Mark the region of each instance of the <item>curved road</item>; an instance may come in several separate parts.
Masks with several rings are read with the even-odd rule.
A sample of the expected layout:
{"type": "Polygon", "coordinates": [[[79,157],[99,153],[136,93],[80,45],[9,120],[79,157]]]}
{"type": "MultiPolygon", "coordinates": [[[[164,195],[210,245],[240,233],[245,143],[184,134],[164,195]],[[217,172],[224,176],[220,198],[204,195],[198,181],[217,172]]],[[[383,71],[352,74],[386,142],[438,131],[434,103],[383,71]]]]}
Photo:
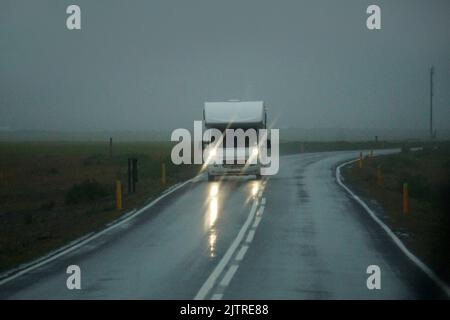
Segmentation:
{"type": "Polygon", "coordinates": [[[369,216],[336,182],[335,169],[337,164],[356,157],[358,152],[326,152],[281,157],[279,174],[261,182],[246,178],[230,178],[210,183],[202,176],[178,189],[135,217],[102,234],[79,248],[0,285],[0,299],[8,299],[243,299],[397,299],[441,297],[441,293],[426,275],[410,262],[385,233],[369,216]],[[369,265],[378,265],[381,271],[381,290],[369,290],[366,285],[367,275],[366,270],[369,265]],[[78,265],[81,269],[81,290],[68,290],[66,268],[70,265],[78,265]]]}

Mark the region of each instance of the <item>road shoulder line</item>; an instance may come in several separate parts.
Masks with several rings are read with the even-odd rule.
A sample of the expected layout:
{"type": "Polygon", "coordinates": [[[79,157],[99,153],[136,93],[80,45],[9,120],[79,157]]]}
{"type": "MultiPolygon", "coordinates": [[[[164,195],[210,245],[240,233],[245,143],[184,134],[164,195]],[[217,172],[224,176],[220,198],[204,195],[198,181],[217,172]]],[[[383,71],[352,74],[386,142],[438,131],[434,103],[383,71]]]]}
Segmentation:
{"type": "Polygon", "coordinates": [[[407,248],[404,244],[386,224],[379,219],[376,215],[363,200],[350,190],[342,181],[341,168],[347,165],[358,161],[358,159],[354,159],[343,163],[337,166],[335,174],[337,182],[344,190],[348,192],[353,199],[361,205],[370,216],[387,234],[405,255],[418,267],[441,289],[443,290],[446,295],[450,298],[450,288],[425,264],[407,248]]]}

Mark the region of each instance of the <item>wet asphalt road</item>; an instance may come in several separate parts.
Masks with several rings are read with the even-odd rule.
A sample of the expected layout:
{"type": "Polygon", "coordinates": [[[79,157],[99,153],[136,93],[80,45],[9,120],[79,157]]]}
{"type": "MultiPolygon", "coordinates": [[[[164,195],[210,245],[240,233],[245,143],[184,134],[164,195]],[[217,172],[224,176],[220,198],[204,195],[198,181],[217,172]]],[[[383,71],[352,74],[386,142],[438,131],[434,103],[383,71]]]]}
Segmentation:
{"type": "Polygon", "coordinates": [[[356,157],[357,152],[330,152],[296,155],[282,157],[278,175],[259,182],[249,178],[228,178],[218,182],[207,182],[203,176],[175,191],[131,220],[117,226],[81,247],[0,286],[1,299],[273,299],[399,299],[440,297],[441,293],[421,271],[405,257],[392,241],[368,215],[336,182],[335,169],[337,164],[356,157]],[[379,265],[381,272],[381,290],[368,290],[366,284],[367,276],[366,270],[369,265],[379,265]],[[81,290],[68,290],[66,268],[70,265],[78,265],[81,269],[81,290]]]}

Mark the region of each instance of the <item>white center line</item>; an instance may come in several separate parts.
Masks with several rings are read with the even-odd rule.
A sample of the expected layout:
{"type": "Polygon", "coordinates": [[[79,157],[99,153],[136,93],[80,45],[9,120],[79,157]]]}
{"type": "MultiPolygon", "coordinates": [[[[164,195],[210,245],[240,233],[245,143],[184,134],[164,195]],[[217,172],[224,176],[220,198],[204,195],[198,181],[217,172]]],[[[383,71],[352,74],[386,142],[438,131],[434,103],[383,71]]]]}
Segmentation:
{"type": "Polygon", "coordinates": [[[263,214],[265,207],[264,205],[261,205],[257,213],[257,216],[261,216],[263,214]]]}
{"type": "Polygon", "coordinates": [[[233,256],[236,250],[241,242],[251,223],[255,215],[256,209],[258,205],[258,201],[254,201],[248,217],[235,239],[219,263],[202,286],[197,294],[194,298],[196,300],[200,300],[205,299],[209,292],[215,284],[217,279],[220,275],[233,256]]]}
{"type": "MultiPolygon", "coordinates": [[[[242,244],[242,245],[238,253],[235,257],[235,264],[231,265],[228,269],[225,275],[219,285],[216,292],[212,294],[211,299],[216,300],[222,300],[224,291],[231,281],[246,253],[248,251],[249,245],[242,244]]],[[[256,230],[262,218],[265,206],[261,204],[258,210],[255,209],[258,208],[258,198],[255,202],[250,214],[252,216],[251,219],[248,218],[245,224],[246,225],[245,230],[242,228],[240,233],[243,232],[243,234],[238,234],[238,236],[242,236],[239,242],[241,242],[243,237],[245,233],[248,228],[247,224],[252,222],[253,217],[255,221],[252,226],[247,235],[246,242],[249,243],[253,240],[256,230]]],[[[221,271],[214,270],[210,277],[200,290],[195,299],[204,299],[214,287],[217,279],[222,273],[226,265],[228,265],[228,262],[226,262],[221,271]],[[219,272],[213,276],[216,278],[211,278],[216,271],[219,272]]],[[[266,199],[262,197],[261,202],[265,203],[266,199]]],[[[233,252],[236,250],[240,243],[237,243],[237,245],[233,252]]],[[[223,262],[223,258],[219,264],[223,262]]]]}
{"type": "Polygon", "coordinates": [[[257,227],[259,224],[262,218],[260,215],[256,217],[255,220],[254,224],[253,224],[252,228],[257,228],[257,227]]]}
{"type": "Polygon", "coordinates": [[[239,266],[235,264],[233,265],[231,265],[229,269],[220,283],[220,285],[224,287],[228,286],[232,278],[237,270],[239,266]]]}
{"type": "Polygon", "coordinates": [[[246,241],[247,243],[251,243],[254,237],[255,233],[255,231],[254,230],[250,230],[247,237],[246,241]]]}
{"type": "Polygon", "coordinates": [[[241,261],[246,253],[248,249],[248,246],[247,245],[243,245],[237,255],[235,259],[237,261],[241,261]]]}
{"type": "Polygon", "coordinates": [[[213,300],[221,300],[223,296],[223,294],[215,294],[210,298],[213,300]]]}

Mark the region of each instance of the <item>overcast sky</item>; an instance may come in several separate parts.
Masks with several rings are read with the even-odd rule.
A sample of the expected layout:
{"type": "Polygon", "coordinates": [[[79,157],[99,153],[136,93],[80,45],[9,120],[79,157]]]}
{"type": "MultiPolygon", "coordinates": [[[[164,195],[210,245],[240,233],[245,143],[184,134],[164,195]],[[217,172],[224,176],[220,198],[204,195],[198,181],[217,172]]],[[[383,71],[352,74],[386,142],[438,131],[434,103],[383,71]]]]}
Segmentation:
{"type": "Polygon", "coordinates": [[[429,66],[435,65],[435,121],[437,129],[450,129],[450,0],[335,1],[263,0],[145,0],[139,1],[97,0],[45,1],[0,0],[0,127],[16,129],[61,130],[75,131],[94,130],[164,130],[179,127],[191,128],[194,120],[201,120],[203,102],[233,99],[264,100],[269,107],[269,118],[276,121],[276,127],[321,128],[377,128],[428,129],[429,83],[429,66]],[[66,9],[69,4],[78,4],[82,11],[82,31],[66,30],[66,9]],[[366,27],[366,8],[371,4],[378,4],[382,11],[382,30],[370,32],[366,27]]]}

